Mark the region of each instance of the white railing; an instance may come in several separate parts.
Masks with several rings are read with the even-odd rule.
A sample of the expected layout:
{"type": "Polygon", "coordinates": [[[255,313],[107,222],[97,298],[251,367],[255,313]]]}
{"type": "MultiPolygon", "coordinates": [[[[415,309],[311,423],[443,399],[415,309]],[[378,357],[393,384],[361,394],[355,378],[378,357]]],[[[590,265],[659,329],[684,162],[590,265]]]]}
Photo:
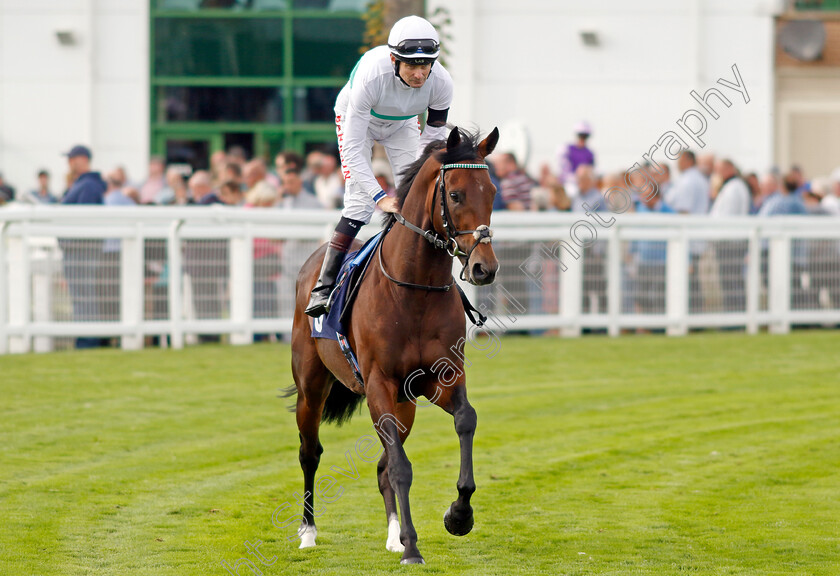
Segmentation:
{"type": "MultiPolygon", "coordinates": [[[[123,348],[136,350],[152,339],[178,348],[197,340],[197,335],[227,335],[232,344],[252,343],[255,334],[287,334],[291,329],[296,270],[328,234],[338,218],[337,212],[225,208],[8,207],[0,211],[0,353],[51,350],[76,337],[120,337],[123,348]]],[[[693,328],[744,327],[753,334],[763,327],[781,333],[798,324],[840,325],[840,220],[829,217],[810,217],[718,219],[665,215],[603,214],[601,219],[568,213],[498,213],[493,217],[494,245],[502,266],[494,286],[466,288],[468,293],[493,319],[488,325],[491,330],[557,331],[571,337],[587,330],[604,330],[615,336],[626,330],[661,329],[678,336],[693,328]]],[[[376,224],[366,227],[363,236],[375,232],[376,224]]]]}

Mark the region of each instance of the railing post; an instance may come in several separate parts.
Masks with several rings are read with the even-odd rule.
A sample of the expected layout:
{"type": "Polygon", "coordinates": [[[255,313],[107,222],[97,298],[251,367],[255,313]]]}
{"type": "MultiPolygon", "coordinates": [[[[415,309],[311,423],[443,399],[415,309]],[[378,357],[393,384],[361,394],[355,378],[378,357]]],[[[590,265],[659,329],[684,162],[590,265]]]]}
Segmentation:
{"type": "Polygon", "coordinates": [[[608,322],[608,335],[615,337],[620,335],[620,316],[622,299],[621,292],[621,284],[622,280],[621,273],[622,253],[621,248],[620,225],[615,225],[612,230],[612,233],[608,239],[607,278],[607,300],[608,322]]]}
{"type": "Polygon", "coordinates": [[[685,228],[681,226],[679,236],[675,238],[669,238],[667,242],[666,263],[666,313],[668,320],[668,325],[666,331],[669,336],[681,336],[687,334],[688,330],[687,316],[688,312],[689,274],[688,241],[686,237],[685,228]]]}
{"type": "Polygon", "coordinates": [[[231,319],[233,323],[245,326],[242,331],[231,333],[230,342],[235,345],[245,345],[253,343],[253,272],[254,268],[253,251],[254,242],[252,229],[250,225],[246,223],[244,233],[241,237],[232,237],[230,241],[229,260],[229,275],[231,319]]]}
{"type": "MultiPolygon", "coordinates": [[[[568,321],[569,325],[561,327],[560,334],[564,337],[580,337],[582,330],[583,264],[582,259],[570,259],[567,254],[563,254],[557,258],[559,284],[560,318],[568,321]],[[566,266],[565,271],[562,266],[566,266]]],[[[586,256],[581,249],[582,258],[586,256]]]]}
{"type": "Polygon", "coordinates": [[[9,262],[8,286],[9,300],[9,326],[22,329],[23,334],[10,337],[9,348],[10,353],[27,353],[31,351],[30,325],[31,311],[31,279],[29,247],[27,241],[28,235],[27,222],[23,221],[20,235],[7,241],[10,255],[9,262]]]}
{"type": "Polygon", "coordinates": [[[8,324],[9,320],[8,314],[10,293],[7,270],[8,260],[6,255],[7,251],[6,231],[9,225],[8,221],[0,223],[0,355],[8,354],[9,350],[8,324]]]}
{"type": "Polygon", "coordinates": [[[171,225],[169,230],[167,247],[168,253],[168,272],[169,276],[168,289],[170,324],[170,335],[172,349],[182,349],[184,345],[181,278],[182,274],[181,241],[179,230],[185,221],[176,219],[171,225]]]}
{"type": "Polygon", "coordinates": [[[135,227],[135,236],[121,238],[120,265],[120,272],[121,276],[120,289],[121,321],[124,327],[130,327],[134,330],[133,334],[124,333],[121,338],[121,347],[125,350],[137,350],[143,348],[143,333],[142,328],[144,296],[144,242],[142,234],[142,223],[137,223],[135,227]]]}
{"type": "Polygon", "coordinates": [[[787,233],[782,232],[770,239],[769,285],[770,299],[770,309],[773,319],[769,327],[770,332],[776,334],[782,334],[790,332],[790,315],[791,251],[791,236],[787,233]]]}
{"type": "Polygon", "coordinates": [[[761,249],[760,230],[758,225],[754,224],[751,229],[748,241],[748,254],[746,288],[746,305],[747,319],[746,330],[748,334],[754,334],[758,333],[759,325],[758,320],[760,296],[761,284],[760,271],[761,249]]]}

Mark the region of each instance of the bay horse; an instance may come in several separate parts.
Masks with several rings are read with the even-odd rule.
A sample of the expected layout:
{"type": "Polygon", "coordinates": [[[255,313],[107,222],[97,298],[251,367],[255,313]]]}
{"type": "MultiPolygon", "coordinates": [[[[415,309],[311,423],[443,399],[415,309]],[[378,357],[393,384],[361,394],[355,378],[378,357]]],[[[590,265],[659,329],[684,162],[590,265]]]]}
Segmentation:
{"type": "Polygon", "coordinates": [[[352,314],[345,328],[346,336],[356,354],[363,384],[359,383],[335,340],[311,338],[311,321],[303,312],[320,270],[325,248],[321,247],[304,264],[297,279],[292,338],[292,372],[295,383],[287,395],[297,394],[295,412],[301,440],[299,459],[304,477],[304,505],[300,548],[315,546],[316,531],[314,519],[315,475],[323,449],[318,439],[321,421],[340,424],[351,417],[366,396],[370,414],[384,449],[377,467],[378,485],[384,501],[388,528],[386,550],[402,553],[401,563],[425,563],[418,549],[409,503],[412,468],[403,447],[415,419],[416,398],[422,395],[453,416],[460,445],[460,472],[457,484],[458,496],[444,516],[444,527],[453,535],[466,535],[473,527],[473,512],[469,501],[475,489],[471,454],[477,414],[468,401],[462,356],[453,353],[465,336],[465,307],[454,285],[452,256],[458,256],[463,266],[461,278],[477,286],[492,283],[499,265],[491,245],[489,224],[495,192],[484,158],[491,153],[500,137],[496,128],[484,139],[455,127],[446,140],[430,144],[419,158],[403,172],[397,195],[400,214],[385,214],[385,234],[358,290],[352,314]],[[458,378],[441,386],[434,374],[425,369],[448,357],[458,378]],[[410,380],[411,390],[403,384],[410,380]]]}

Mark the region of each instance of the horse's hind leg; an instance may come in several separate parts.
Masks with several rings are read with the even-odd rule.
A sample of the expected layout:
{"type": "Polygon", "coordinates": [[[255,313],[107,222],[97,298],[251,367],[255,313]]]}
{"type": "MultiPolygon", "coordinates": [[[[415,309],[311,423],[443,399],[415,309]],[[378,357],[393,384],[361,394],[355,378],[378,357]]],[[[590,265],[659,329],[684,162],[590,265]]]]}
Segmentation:
{"type": "MultiPolygon", "coordinates": [[[[311,350],[306,350],[310,355],[307,362],[293,363],[293,375],[297,384],[298,392],[296,411],[296,417],[301,445],[299,453],[299,460],[304,475],[303,520],[298,533],[301,541],[300,548],[314,547],[317,531],[315,526],[314,493],[315,476],[323,449],[319,439],[319,429],[323,408],[330,389],[328,372],[317,356],[313,345],[311,350]]],[[[296,499],[301,500],[300,495],[295,494],[296,499]]]]}
{"type": "MultiPolygon", "coordinates": [[[[384,501],[388,528],[388,534],[386,542],[386,550],[393,552],[404,552],[404,547],[400,540],[400,524],[397,509],[395,492],[392,486],[388,472],[388,452],[384,451],[377,466],[377,474],[379,489],[384,501]]],[[[415,415],[416,405],[411,402],[405,402],[396,405],[396,419],[405,426],[406,430],[399,432],[400,440],[403,445],[411,430],[415,415]]]]}

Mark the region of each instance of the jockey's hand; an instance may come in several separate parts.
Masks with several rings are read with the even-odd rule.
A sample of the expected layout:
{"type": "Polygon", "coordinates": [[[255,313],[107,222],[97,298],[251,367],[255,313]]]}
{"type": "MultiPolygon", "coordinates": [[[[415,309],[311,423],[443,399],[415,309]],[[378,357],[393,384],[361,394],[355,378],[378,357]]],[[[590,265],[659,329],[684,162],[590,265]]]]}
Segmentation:
{"type": "Polygon", "coordinates": [[[378,201],[377,205],[383,212],[390,213],[398,213],[399,209],[398,204],[396,198],[385,196],[378,201]]]}

